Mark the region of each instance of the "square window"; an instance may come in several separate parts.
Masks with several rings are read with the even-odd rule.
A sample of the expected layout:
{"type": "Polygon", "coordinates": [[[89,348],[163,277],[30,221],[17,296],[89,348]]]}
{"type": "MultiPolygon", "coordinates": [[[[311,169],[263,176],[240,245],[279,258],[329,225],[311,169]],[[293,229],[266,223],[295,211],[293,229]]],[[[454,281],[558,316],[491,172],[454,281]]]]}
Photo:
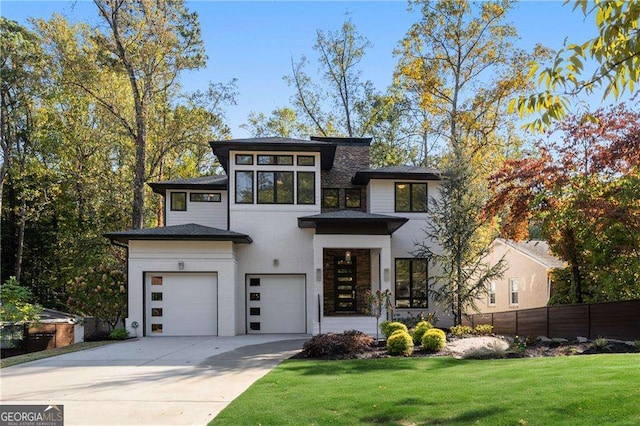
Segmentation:
{"type": "Polygon", "coordinates": [[[258,155],[258,165],[275,165],[276,163],[276,156],[274,155],[258,155]]]}
{"type": "Polygon", "coordinates": [[[239,154],[238,153],[235,157],[235,164],[238,165],[253,165],[253,155],[239,154]]]}
{"type": "Polygon", "coordinates": [[[327,208],[339,208],[339,189],[331,188],[322,188],[322,207],[327,208]]]}
{"type": "Polygon", "coordinates": [[[259,331],[260,329],[260,322],[250,322],[250,329],[252,330],[259,331]]]}
{"type": "Polygon", "coordinates": [[[291,155],[277,155],[276,158],[277,165],[293,165],[293,156],[291,155]]]}
{"type": "Polygon", "coordinates": [[[260,286],[260,278],[250,278],[249,283],[249,285],[254,287],[256,286],[260,286]]]}
{"type": "Polygon", "coordinates": [[[151,295],[151,300],[154,301],[162,301],[163,299],[163,293],[161,292],[152,292],[151,295]]]}
{"type": "Polygon", "coordinates": [[[345,189],[345,208],[361,208],[361,189],[360,188],[350,189],[345,189]]]}
{"type": "Polygon", "coordinates": [[[250,295],[250,300],[253,301],[259,301],[260,299],[260,293],[258,292],[251,292],[250,295]]]}
{"type": "Polygon", "coordinates": [[[251,308],[250,309],[250,315],[253,316],[259,316],[260,314],[260,308],[253,307],[251,308]]]}
{"type": "Polygon", "coordinates": [[[151,329],[152,333],[162,333],[163,331],[163,325],[158,323],[152,323],[151,325],[151,329]]]}
{"type": "Polygon", "coordinates": [[[161,276],[152,276],[151,279],[151,284],[154,285],[162,285],[163,281],[163,277],[161,276]]]}
{"type": "Polygon", "coordinates": [[[151,311],[151,316],[154,317],[162,317],[163,315],[163,308],[152,308],[151,311]]]}
{"type": "Polygon", "coordinates": [[[395,183],[395,212],[427,212],[427,183],[395,183]]]}
{"type": "Polygon", "coordinates": [[[221,202],[221,194],[219,193],[190,193],[190,201],[193,202],[221,202]]]}
{"type": "Polygon", "coordinates": [[[315,164],[315,157],[313,156],[304,156],[300,155],[298,156],[297,157],[297,165],[300,166],[314,166],[315,164]]]}
{"type": "Polygon", "coordinates": [[[293,204],[293,172],[265,172],[259,171],[257,175],[258,185],[258,204],[293,204]]]}
{"type": "Polygon", "coordinates": [[[171,205],[170,207],[171,211],[187,211],[186,198],[186,192],[171,192],[170,198],[171,200],[171,205]]]}

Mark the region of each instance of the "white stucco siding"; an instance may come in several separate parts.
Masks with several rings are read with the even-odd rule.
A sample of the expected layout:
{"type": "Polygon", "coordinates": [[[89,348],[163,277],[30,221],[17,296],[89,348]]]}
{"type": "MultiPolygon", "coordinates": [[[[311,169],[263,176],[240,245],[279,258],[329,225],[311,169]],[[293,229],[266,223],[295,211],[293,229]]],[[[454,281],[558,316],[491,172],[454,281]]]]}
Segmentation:
{"type": "Polygon", "coordinates": [[[223,229],[228,229],[228,195],[227,191],[219,190],[199,191],[180,190],[175,191],[167,191],[166,200],[166,226],[178,225],[191,223],[223,229]],[[186,192],[187,211],[171,211],[171,192],[186,192]],[[206,202],[190,201],[190,193],[216,194],[220,194],[221,202],[206,202]]]}
{"type": "Polygon", "coordinates": [[[129,315],[126,319],[127,330],[133,335],[142,336],[145,322],[144,314],[144,288],[143,281],[146,272],[162,272],[173,273],[204,272],[217,274],[217,311],[219,320],[218,325],[218,336],[232,336],[236,334],[236,326],[237,310],[244,306],[244,300],[237,300],[236,279],[236,263],[233,242],[181,241],[129,241],[129,272],[128,293],[129,315]],[[136,330],[131,327],[133,322],[137,322],[140,326],[136,330]]]}

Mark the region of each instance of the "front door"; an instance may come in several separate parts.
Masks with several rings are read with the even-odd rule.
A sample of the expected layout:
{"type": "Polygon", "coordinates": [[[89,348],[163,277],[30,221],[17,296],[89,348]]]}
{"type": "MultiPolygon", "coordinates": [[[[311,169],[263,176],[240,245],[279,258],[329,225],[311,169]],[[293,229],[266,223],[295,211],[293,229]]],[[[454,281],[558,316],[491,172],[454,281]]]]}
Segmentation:
{"type": "Polygon", "coordinates": [[[334,267],[335,285],[335,310],[338,312],[356,312],[357,308],[356,303],[356,260],[355,256],[352,256],[349,262],[343,257],[335,257],[334,267]]]}

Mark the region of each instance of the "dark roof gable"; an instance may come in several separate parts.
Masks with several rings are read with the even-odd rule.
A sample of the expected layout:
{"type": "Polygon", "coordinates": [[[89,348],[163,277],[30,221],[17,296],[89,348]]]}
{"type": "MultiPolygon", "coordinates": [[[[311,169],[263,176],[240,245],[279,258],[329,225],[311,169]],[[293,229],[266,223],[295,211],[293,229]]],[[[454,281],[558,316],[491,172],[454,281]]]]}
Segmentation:
{"type": "Polygon", "coordinates": [[[231,241],[237,243],[251,243],[252,239],[248,235],[221,229],[191,223],[187,224],[152,228],[134,229],[123,231],[118,231],[104,234],[105,237],[117,242],[126,243],[131,240],[193,240],[216,241],[231,241]]]}
{"type": "Polygon", "coordinates": [[[388,167],[374,168],[357,171],[354,178],[352,180],[353,183],[359,185],[367,185],[371,179],[394,179],[417,180],[441,180],[441,172],[436,169],[414,166],[390,166],[388,167]]]}
{"type": "Polygon", "coordinates": [[[228,190],[228,177],[225,175],[214,175],[212,176],[205,176],[193,178],[183,178],[164,181],[151,183],[147,183],[156,193],[164,195],[167,190],[180,189],[211,190],[228,190]]]}

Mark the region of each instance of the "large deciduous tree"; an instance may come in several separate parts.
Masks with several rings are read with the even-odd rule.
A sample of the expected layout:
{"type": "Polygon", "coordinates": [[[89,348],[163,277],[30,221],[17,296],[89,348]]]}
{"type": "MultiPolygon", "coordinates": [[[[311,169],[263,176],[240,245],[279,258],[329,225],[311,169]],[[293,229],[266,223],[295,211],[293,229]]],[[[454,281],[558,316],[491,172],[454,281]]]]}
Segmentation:
{"type": "Polygon", "coordinates": [[[491,169],[500,163],[510,148],[513,137],[506,110],[509,99],[528,88],[530,84],[523,70],[534,56],[515,48],[516,29],[504,22],[511,5],[509,1],[485,2],[477,5],[461,0],[416,1],[411,4],[421,11],[421,19],[411,27],[398,50],[399,60],[396,75],[397,83],[411,94],[423,114],[425,133],[442,138],[444,145],[439,166],[445,171],[440,193],[431,200],[425,241],[418,244],[416,254],[430,259],[439,270],[431,280],[431,293],[437,300],[451,308],[456,324],[460,324],[464,313],[486,288],[487,281],[501,273],[504,266],[500,261],[492,268],[483,264],[483,258],[488,252],[493,235],[490,220],[482,221],[478,214],[484,202],[486,188],[483,182],[491,169]]]}
{"type": "Polygon", "coordinates": [[[605,110],[601,109],[591,114],[595,121],[585,119],[584,115],[567,117],[548,138],[536,143],[537,154],[523,159],[508,161],[491,179],[495,192],[485,210],[491,215],[503,212],[503,235],[515,239],[526,239],[531,223],[539,226],[554,252],[568,262],[572,286],[570,296],[564,301],[575,303],[631,299],[640,297],[640,194],[640,113],[622,105],[605,110]]]}

